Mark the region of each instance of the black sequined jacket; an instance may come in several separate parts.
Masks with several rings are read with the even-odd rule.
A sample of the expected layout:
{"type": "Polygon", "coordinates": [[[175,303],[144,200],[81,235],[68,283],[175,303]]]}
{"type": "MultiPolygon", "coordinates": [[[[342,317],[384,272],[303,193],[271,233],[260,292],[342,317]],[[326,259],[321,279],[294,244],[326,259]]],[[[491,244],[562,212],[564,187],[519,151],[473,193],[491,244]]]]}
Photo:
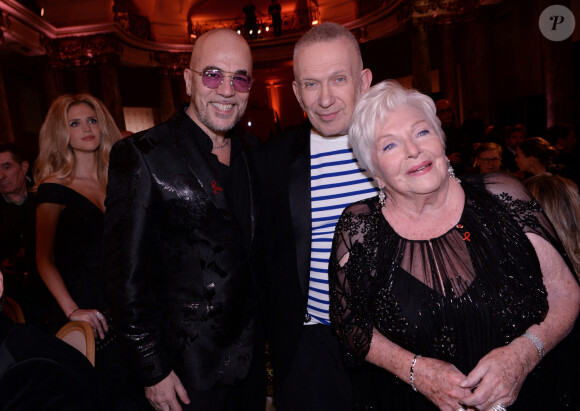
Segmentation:
{"type": "Polygon", "coordinates": [[[253,329],[256,295],[250,260],[250,251],[256,214],[253,185],[253,166],[249,153],[254,145],[250,137],[239,130],[231,135],[232,151],[229,168],[220,163],[212,153],[211,139],[181,110],[168,122],[119,142],[111,150],[105,221],[105,271],[109,281],[115,315],[120,334],[126,343],[138,375],[146,387],[158,383],[174,370],[187,389],[203,390],[234,385],[245,379],[252,360],[253,329]]]}

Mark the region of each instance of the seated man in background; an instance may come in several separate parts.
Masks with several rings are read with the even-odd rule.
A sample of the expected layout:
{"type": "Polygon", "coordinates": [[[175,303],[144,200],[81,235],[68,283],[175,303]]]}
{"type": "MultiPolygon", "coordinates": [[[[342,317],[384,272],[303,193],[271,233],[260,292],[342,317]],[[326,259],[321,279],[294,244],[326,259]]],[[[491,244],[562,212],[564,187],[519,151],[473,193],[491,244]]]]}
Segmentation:
{"type": "Polygon", "coordinates": [[[476,149],[475,154],[475,164],[479,172],[480,173],[497,172],[502,170],[502,162],[501,164],[503,150],[501,146],[495,143],[491,142],[487,142],[482,144],[476,149]]]}
{"type": "Polygon", "coordinates": [[[36,202],[35,195],[28,190],[28,176],[29,164],[19,147],[12,143],[0,144],[0,211],[0,266],[4,272],[6,293],[16,300],[22,307],[27,323],[42,325],[45,321],[47,303],[49,295],[47,290],[40,278],[36,269],[35,256],[35,228],[36,202]]]}

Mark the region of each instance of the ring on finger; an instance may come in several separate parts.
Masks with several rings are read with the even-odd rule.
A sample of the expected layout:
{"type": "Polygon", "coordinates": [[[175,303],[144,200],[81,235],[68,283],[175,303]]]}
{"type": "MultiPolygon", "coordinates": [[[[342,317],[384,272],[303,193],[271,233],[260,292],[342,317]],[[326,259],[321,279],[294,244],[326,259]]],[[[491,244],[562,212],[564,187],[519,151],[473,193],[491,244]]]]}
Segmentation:
{"type": "Polygon", "coordinates": [[[462,407],[460,407],[460,408],[455,411],[467,411],[462,407]]]}
{"type": "Polygon", "coordinates": [[[507,407],[501,403],[497,402],[499,403],[494,404],[491,408],[492,411],[506,411],[507,409],[507,407]]]}

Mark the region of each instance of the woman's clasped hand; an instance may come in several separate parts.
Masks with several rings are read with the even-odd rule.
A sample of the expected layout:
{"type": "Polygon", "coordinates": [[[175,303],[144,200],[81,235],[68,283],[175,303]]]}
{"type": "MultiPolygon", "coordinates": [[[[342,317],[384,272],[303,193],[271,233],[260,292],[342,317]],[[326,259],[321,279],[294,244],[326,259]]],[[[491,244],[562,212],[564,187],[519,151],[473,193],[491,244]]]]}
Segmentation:
{"type": "Polygon", "coordinates": [[[108,331],[108,325],[105,317],[102,313],[95,309],[79,309],[74,309],[68,317],[70,321],[84,321],[89,323],[95,332],[95,336],[101,339],[105,339],[105,335],[108,331]]]}

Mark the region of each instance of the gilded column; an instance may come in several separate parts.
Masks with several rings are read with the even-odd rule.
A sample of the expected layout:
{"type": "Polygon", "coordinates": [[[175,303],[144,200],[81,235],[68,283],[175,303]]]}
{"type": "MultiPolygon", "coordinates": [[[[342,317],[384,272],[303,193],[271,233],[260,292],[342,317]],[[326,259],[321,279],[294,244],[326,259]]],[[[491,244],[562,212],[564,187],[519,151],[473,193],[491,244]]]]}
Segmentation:
{"type": "MultiPolygon", "coordinates": [[[[158,121],[163,122],[170,118],[176,110],[176,107],[182,103],[184,89],[180,92],[178,92],[177,99],[173,92],[172,81],[180,81],[183,85],[183,73],[184,69],[189,67],[190,57],[190,53],[173,53],[159,52],[154,54],[154,59],[158,65],[160,96],[160,104],[158,108],[158,121]]],[[[185,95],[185,101],[189,101],[189,97],[185,95]]]]}
{"type": "MultiPolygon", "coordinates": [[[[575,124],[575,109],[577,109],[575,102],[574,89],[574,82],[573,45],[571,36],[561,41],[552,41],[542,36],[542,54],[544,74],[544,84],[546,100],[547,127],[556,124],[575,124]]],[[[542,0],[540,3],[542,10],[554,3],[547,0],[542,0]]],[[[562,0],[557,3],[570,9],[570,0],[562,0]]],[[[579,23],[578,16],[576,16],[576,31],[579,23]]]]}
{"type": "MultiPolygon", "coordinates": [[[[53,64],[59,63],[66,69],[70,69],[74,76],[75,92],[91,92],[91,86],[88,75],[91,68],[96,66],[99,67],[110,60],[117,61],[117,57],[122,54],[122,46],[117,37],[113,34],[103,34],[99,35],[63,38],[56,40],[50,40],[46,42],[45,46],[49,60],[53,64]]],[[[118,78],[115,71],[109,70],[105,68],[106,75],[111,75],[115,77],[111,79],[103,79],[103,92],[114,106],[113,109],[117,110],[116,105],[118,105],[120,100],[120,94],[118,84],[118,78]],[[110,97],[110,93],[119,93],[119,96],[110,97]],[[115,89],[113,91],[109,89],[112,85],[115,89]]],[[[124,125],[124,120],[121,125],[124,125]]]]}
{"type": "Polygon", "coordinates": [[[455,44],[454,39],[455,27],[453,23],[449,21],[444,23],[442,26],[442,64],[440,68],[440,89],[442,98],[449,100],[453,107],[454,113],[460,113],[459,108],[459,99],[457,75],[457,66],[455,44]]]}
{"type": "Polygon", "coordinates": [[[474,19],[465,22],[463,31],[461,37],[461,45],[462,49],[461,58],[461,70],[462,86],[461,94],[463,101],[463,105],[467,110],[472,109],[477,109],[486,116],[484,120],[492,124],[496,119],[490,117],[491,113],[496,113],[492,106],[493,90],[491,83],[491,71],[489,70],[491,58],[491,51],[489,43],[491,26],[489,21],[489,17],[482,13],[478,13],[474,19]]]}
{"type": "Polygon", "coordinates": [[[414,28],[412,38],[412,47],[414,51],[412,54],[412,64],[413,74],[412,87],[426,94],[432,93],[432,86],[430,76],[431,65],[429,51],[429,41],[426,23],[418,19],[413,22],[414,28]]]}
{"type": "MultiPolygon", "coordinates": [[[[571,37],[561,41],[552,41],[542,36],[542,51],[544,74],[544,84],[546,99],[547,125],[548,127],[555,124],[574,124],[575,115],[574,90],[574,80],[573,47],[571,37]]],[[[569,7],[569,1],[562,1],[558,3],[569,7]]]]}
{"type": "Polygon", "coordinates": [[[185,83],[183,75],[180,75],[172,78],[172,82],[174,93],[174,99],[176,107],[180,107],[183,103],[189,103],[190,97],[187,95],[186,90],[185,83]]]}
{"type": "Polygon", "coordinates": [[[543,38],[542,50],[543,52],[543,61],[545,76],[544,82],[546,98],[547,124],[548,127],[552,125],[560,123],[569,124],[574,124],[574,87],[571,87],[574,83],[572,42],[570,38],[560,42],[554,42],[543,38]]]}
{"type": "Polygon", "coordinates": [[[89,68],[88,65],[76,65],[70,68],[74,78],[75,93],[90,93],[90,85],[88,76],[88,72],[89,68]]]}
{"type": "Polygon", "coordinates": [[[103,101],[105,105],[109,110],[118,128],[122,131],[126,130],[126,126],[124,114],[122,98],[120,90],[118,72],[117,68],[119,59],[117,55],[114,54],[102,59],[104,61],[100,64],[99,68],[101,75],[101,83],[103,91],[103,101]]]}
{"type": "Polygon", "coordinates": [[[48,109],[52,103],[59,95],[64,94],[62,63],[53,61],[48,61],[42,72],[43,84],[43,93],[42,97],[45,110],[48,111],[48,109]]]}
{"type": "Polygon", "coordinates": [[[172,116],[175,111],[175,107],[173,98],[173,94],[171,85],[171,81],[168,71],[160,68],[159,73],[160,100],[159,111],[159,119],[161,123],[167,120],[172,116]]]}
{"type": "Polygon", "coordinates": [[[413,56],[413,86],[423,92],[432,93],[430,53],[428,31],[430,27],[441,26],[441,32],[442,62],[440,68],[440,90],[443,98],[450,100],[456,113],[459,113],[459,90],[457,78],[457,66],[454,39],[455,24],[465,10],[465,0],[412,0],[410,7],[414,29],[412,38],[413,56]]]}

